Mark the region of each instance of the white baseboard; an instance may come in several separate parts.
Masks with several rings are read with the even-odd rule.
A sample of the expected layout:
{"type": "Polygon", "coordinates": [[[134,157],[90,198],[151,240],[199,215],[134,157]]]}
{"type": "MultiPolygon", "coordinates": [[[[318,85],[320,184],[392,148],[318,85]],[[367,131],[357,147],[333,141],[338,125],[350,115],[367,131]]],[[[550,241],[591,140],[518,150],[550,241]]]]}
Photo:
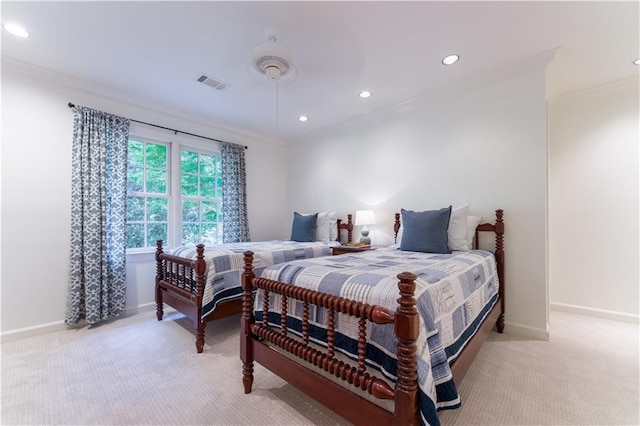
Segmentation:
{"type": "Polygon", "coordinates": [[[7,343],[51,333],[52,333],[69,329],[70,327],[63,322],[65,321],[58,321],[49,323],[4,332],[0,335],[1,343],[7,343]]]}
{"type": "MultiPolygon", "coordinates": [[[[631,323],[636,324],[640,324],[640,317],[635,315],[560,303],[553,302],[549,304],[552,310],[577,314],[631,323]]],[[[65,324],[63,320],[55,322],[33,326],[1,333],[0,338],[2,343],[11,342],[41,335],[70,329],[71,327],[65,324]]],[[[505,331],[511,333],[540,340],[549,341],[549,331],[507,321],[505,324],[505,331]]],[[[155,310],[155,302],[151,302],[132,307],[126,309],[126,316],[155,310]]]]}
{"type": "Polygon", "coordinates": [[[549,341],[549,331],[544,329],[536,328],[529,326],[511,322],[505,321],[505,332],[510,334],[514,334],[520,336],[532,338],[538,340],[549,341]]]}
{"type": "MultiPolygon", "coordinates": [[[[64,323],[64,321],[53,322],[4,332],[0,334],[0,339],[1,343],[7,343],[51,333],[72,329],[75,328],[64,323]]],[[[135,315],[136,314],[155,310],[156,305],[155,302],[151,302],[132,307],[126,308],[125,316],[135,315]]]]}
{"type": "Polygon", "coordinates": [[[130,307],[126,309],[126,316],[133,315],[139,313],[145,312],[152,311],[156,309],[156,303],[154,302],[150,302],[148,303],[142,304],[135,307],[130,307]]]}
{"type": "Polygon", "coordinates": [[[640,325],[640,316],[631,314],[587,307],[561,303],[551,302],[550,305],[551,310],[576,314],[624,322],[640,325]]]}

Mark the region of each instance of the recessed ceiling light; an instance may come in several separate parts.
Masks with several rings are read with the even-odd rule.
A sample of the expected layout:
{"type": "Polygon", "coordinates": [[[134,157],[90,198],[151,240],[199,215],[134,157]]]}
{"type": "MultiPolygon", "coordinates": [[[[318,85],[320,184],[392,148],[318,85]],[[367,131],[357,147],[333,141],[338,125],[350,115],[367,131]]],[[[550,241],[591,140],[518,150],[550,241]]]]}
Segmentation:
{"type": "Polygon", "coordinates": [[[359,92],[359,96],[362,98],[368,98],[372,95],[370,91],[365,91],[367,90],[359,92]]]}
{"type": "Polygon", "coordinates": [[[298,120],[302,122],[304,122],[308,121],[308,117],[304,115],[302,115],[298,117],[298,120]]]}
{"type": "Polygon", "coordinates": [[[640,65],[640,58],[638,59],[636,59],[633,63],[636,65],[640,65]]]}
{"type": "Polygon", "coordinates": [[[442,61],[443,64],[446,65],[450,65],[454,64],[459,60],[459,56],[454,54],[455,55],[450,55],[445,57],[442,61]]]}
{"type": "Polygon", "coordinates": [[[22,27],[15,24],[11,24],[9,23],[3,25],[4,29],[8,32],[18,37],[25,38],[29,37],[29,33],[23,28],[22,27]]]}

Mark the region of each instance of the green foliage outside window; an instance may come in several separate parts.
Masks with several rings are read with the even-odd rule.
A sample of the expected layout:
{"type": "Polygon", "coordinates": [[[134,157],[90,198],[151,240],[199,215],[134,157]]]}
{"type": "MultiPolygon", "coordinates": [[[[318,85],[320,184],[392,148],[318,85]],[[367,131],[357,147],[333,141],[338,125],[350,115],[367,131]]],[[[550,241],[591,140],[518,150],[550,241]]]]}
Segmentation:
{"type": "Polygon", "coordinates": [[[168,232],[168,194],[167,187],[168,179],[167,160],[168,156],[167,146],[159,144],[130,140],[128,146],[128,171],[127,226],[127,248],[154,247],[157,239],[167,240],[168,232]]]}
{"type": "MultiPolygon", "coordinates": [[[[168,166],[169,145],[130,140],[128,150],[127,248],[155,247],[157,238],[167,241],[169,235],[170,202],[169,191],[171,179],[168,166]]],[[[218,222],[221,218],[222,179],[220,158],[215,155],[180,149],[180,170],[174,178],[179,180],[180,189],[179,193],[181,213],[176,219],[178,228],[182,235],[181,244],[213,244],[221,242],[222,231],[218,222]]]]}
{"type": "Polygon", "coordinates": [[[220,158],[214,155],[182,150],[181,155],[181,184],[182,206],[182,244],[193,244],[197,243],[212,244],[221,242],[221,231],[218,226],[218,221],[220,209],[221,187],[221,167],[220,158]]]}

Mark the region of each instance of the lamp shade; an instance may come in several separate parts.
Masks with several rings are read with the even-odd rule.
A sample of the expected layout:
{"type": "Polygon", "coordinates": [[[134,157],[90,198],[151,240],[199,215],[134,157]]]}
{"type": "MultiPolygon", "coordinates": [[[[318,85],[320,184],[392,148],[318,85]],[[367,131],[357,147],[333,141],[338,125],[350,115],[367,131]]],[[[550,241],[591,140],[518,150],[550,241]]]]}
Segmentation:
{"type": "Polygon", "coordinates": [[[374,215],[374,214],[373,210],[357,210],[356,213],[355,225],[358,226],[362,226],[371,225],[375,224],[374,215]]]}

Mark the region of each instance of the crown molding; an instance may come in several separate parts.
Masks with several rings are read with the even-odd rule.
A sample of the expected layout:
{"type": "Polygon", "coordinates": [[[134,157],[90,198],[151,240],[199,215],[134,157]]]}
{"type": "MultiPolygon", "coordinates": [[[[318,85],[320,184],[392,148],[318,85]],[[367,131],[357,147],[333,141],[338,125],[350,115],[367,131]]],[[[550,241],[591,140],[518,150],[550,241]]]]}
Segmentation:
{"type": "MultiPolygon", "coordinates": [[[[3,68],[15,70],[22,75],[59,85],[94,96],[100,97],[152,112],[165,115],[198,125],[208,127],[214,131],[230,133],[256,141],[274,145],[285,146],[285,141],[269,137],[263,134],[238,126],[223,122],[185,115],[169,108],[163,108],[139,98],[128,95],[116,89],[96,83],[87,81],[24,62],[2,55],[0,61],[3,68]]],[[[133,119],[136,117],[127,117],[133,119]]]]}
{"type": "Polygon", "coordinates": [[[365,124],[388,116],[401,114],[424,106],[438,97],[456,95],[475,88],[479,88],[488,83],[497,82],[537,69],[544,70],[553,59],[558,49],[555,48],[520,60],[488,72],[475,75],[458,82],[438,87],[420,95],[407,100],[353,117],[339,123],[325,127],[299,137],[288,139],[286,143],[297,143],[327,135],[337,130],[343,129],[356,124],[365,124]]]}
{"type": "Polygon", "coordinates": [[[599,95],[606,92],[610,92],[618,90],[636,90],[637,93],[640,83],[640,75],[605,83],[561,94],[550,103],[550,105],[554,105],[560,103],[568,102],[582,98],[599,95]]]}
{"type": "Polygon", "coordinates": [[[535,70],[544,70],[551,62],[559,49],[555,48],[522,59],[492,70],[474,75],[458,82],[436,88],[431,91],[402,103],[395,106],[394,109],[400,108],[404,110],[412,109],[415,106],[420,106],[432,98],[444,95],[448,96],[460,94],[472,89],[480,88],[489,83],[499,82],[535,70]]]}

